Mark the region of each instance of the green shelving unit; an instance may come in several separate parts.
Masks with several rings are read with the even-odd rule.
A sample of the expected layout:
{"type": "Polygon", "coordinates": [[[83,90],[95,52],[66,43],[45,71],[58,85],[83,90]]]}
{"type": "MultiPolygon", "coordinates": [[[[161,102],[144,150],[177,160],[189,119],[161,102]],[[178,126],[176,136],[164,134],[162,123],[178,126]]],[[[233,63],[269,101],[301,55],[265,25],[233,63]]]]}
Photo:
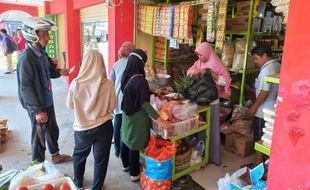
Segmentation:
{"type": "Polygon", "coordinates": [[[261,141],[256,142],[254,148],[255,150],[260,152],[268,156],[270,156],[270,151],[271,153],[270,148],[267,147],[262,144],[263,143],[262,139],[261,141]]]}
{"type": "MultiPolygon", "coordinates": [[[[231,41],[233,36],[243,36],[246,40],[245,55],[248,55],[250,51],[251,45],[253,39],[259,36],[277,36],[281,34],[278,32],[252,32],[253,15],[254,9],[255,0],[249,0],[250,2],[250,8],[249,12],[248,21],[247,31],[226,31],[225,34],[229,36],[231,41]]],[[[245,82],[248,74],[254,74],[259,72],[259,69],[245,69],[247,68],[248,56],[245,56],[243,65],[243,69],[238,71],[234,71],[230,68],[227,69],[231,72],[241,73],[240,74],[242,75],[241,80],[240,92],[239,103],[241,105],[244,103],[245,99],[244,100],[245,86],[245,82]]],[[[235,13],[236,0],[229,0],[229,3],[232,8],[232,18],[235,18],[234,12],[235,13]]],[[[281,48],[272,48],[273,52],[281,52],[284,50],[281,48]]],[[[275,79],[267,79],[270,80],[277,80],[275,79]]]]}
{"type": "Polygon", "coordinates": [[[272,76],[268,76],[264,78],[264,82],[267,83],[272,83],[279,84],[280,83],[280,79],[278,75],[274,75],[272,76]]]}
{"type": "Polygon", "coordinates": [[[194,164],[188,167],[187,168],[177,172],[176,169],[175,161],[175,157],[174,156],[173,161],[172,180],[175,180],[197,169],[206,165],[209,161],[209,155],[210,135],[210,114],[211,110],[209,106],[205,106],[203,107],[199,107],[197,111],[197,115],[202,114],[206,114],[206,120],[204,125],[200,127],[197,123],[197,127],[191,131],[187,133],[174,137],[170,138],[171,142],[176,142],[177,140],[182,139],[191,135],[204,131],[206,136],[205,141],[205,149],[204,156],[201,161],[201,162],[194,164]]]}
{"type": "MultiPolygon", "coordinates": [[[[252,39],[253,34],[252,29],[252,25],[253,19],[252,15],[253,15],[254,4],[255,0],[250,0],[250,8],[249,12],[248,21],[247,31],[226,31],[225,33],[226,35],[230,35],[230,39],[232,39],[232,36],[243,36],[246,38],[245,55],[248,55],[250,50],[252,39]]],[[[260,70],[256,69],[247,69],[248,56],[245,56],[243,64],[243,69],[238,71],[237,72],[238,74],[239,72],[242,76],[241,79],[240,94],[239,99],[239,103],[241,106],[244,102],[244,96],[245,86],[246,76],[247,74],[256,73],[260,70]]],[[[231,0],[230,2],[231,6],[236,6],[236,2],[233,0],[231,0]]],[[[232,18],[234,18],[234,10],[235,8],[233,7],[232,12],[232,18]]],[[[235,72],[237,71],[234,71],[229,68],[227,69],[231,72],[235,72]]]]}

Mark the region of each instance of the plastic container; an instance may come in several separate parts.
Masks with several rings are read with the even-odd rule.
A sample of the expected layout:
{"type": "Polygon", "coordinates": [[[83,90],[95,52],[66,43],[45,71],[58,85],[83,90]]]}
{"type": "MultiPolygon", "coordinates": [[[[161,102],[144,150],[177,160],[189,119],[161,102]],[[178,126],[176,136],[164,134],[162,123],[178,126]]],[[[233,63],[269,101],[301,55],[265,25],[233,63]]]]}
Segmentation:
{"type": "Polygon", "coordinates": [[[60,178],[48,181],[33,185],[27,187],[28,189],[29,190],[41,190],[44,185],[49,184],[53,185],[54,186],[54,190],[58,190],[60,188],[61,184],[63,184],[65,182],[70,186],[70,190],[77,190],[77,189],[72,180],[70,177],[64,177],[60,178]]]}
{"type": "Polygon", "coordinates": [[[156,74],[155,77],[156,84],[160,86],[167,86],[169,84],[171,77],[170,75],[164,74],[156,74]]]}
{"type": "Polygon", "coordinates": [[[275,114],[275,109],[265,108],[263,110],[264,120],[272,124],[274,124],[275,114]]]}
{"type": "Polygon", "coordinates": [[[190,119],[174,123],[170,127],[166,129],[163,127],[159,125],[157,121],[152,119],[153,121],[153,129],[156,133],[162,137],[162,138],[167,139],[171,137],[178,136],[188,132],[196,128],[197,122],[198,120],[198,116],[194,116],[196,117],[190,119]]]}

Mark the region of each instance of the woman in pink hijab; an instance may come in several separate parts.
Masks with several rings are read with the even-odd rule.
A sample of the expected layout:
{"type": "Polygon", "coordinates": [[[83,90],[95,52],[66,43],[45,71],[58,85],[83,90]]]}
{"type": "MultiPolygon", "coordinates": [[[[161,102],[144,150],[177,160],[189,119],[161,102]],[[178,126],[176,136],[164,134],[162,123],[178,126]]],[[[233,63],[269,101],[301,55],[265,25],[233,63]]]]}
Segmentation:
{"type": "Polygon", "coordinates": [[[212,76],[218,87],[220,97],[229,97],[230,95],[230,88],[231,78],[229,73],[224,65],[220,59],[214,51],[211,45],[208,42],[204,42],[198,46],[195,51],[199,58],[200,59],[196,61],[192,67],[187,70],[187,75],[191,76],[199,74],[204,74],[206,69],[210,68],[212,72],[212,76]]]}
{"type": "MultiPolygon", "coordinates": [[[[220,59],[214,51],[211,45],[207,42],[203,42],[197,47],[195,51],[199,58],[194,64],[194,65],[187,70],[187,76],[199,75],[203,75],[206,71],[206,69],[210,69],[212,72],[212,77],[217,85],[218,91],[220,97],[229,97],[231,92],[230,88],[231,78],[229,73],[220,59]]],[[[211,125],[210,148],[210,161],[218,165],[221,165],[221,148],[220,139],[219,116],[219,99],[218,99],[210,103],[211,109],[211,125]]],[[[198,140],[200,137],[198,135],[198,140]]],[[[202,139],[206,137],[201,137],[202,139]]]]}

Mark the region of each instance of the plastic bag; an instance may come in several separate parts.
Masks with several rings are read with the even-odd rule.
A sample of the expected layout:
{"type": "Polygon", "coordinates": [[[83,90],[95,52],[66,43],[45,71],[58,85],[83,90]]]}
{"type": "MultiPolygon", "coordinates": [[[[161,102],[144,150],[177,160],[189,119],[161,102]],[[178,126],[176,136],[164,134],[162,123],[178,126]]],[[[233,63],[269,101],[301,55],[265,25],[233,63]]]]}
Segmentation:
{"type": "Polygon", "coordinates": [[[234,45],[229,43],[225,43],[224,50],[223,48],[222,60],[225,66],[227,67],[231,67],[233,63],[234,56],[235,50],[234,45]]]}
{"type": "Polygon", "coordinates": [[[194,117],[196,117],[195,116],[197,109],[197,104],[193,103],[187,103],[189,104],[184,104],[176,106],[173,108],[172,113],[176,119],[183,121],[184,120],[190,119],[194,117]]]}
{"type": "Polygon", "coordinates": [[[28,186],[40,183],[54,179],[60,178],[65,176],[57,170],[54,165],[48,162],[49,161],[43,161],[45,162],[29,167],[27,170],[23,171],[14,177],[11,181],[10,185],[9,190],[15,190],[19,185],[28,186]]]}
{"type": "Polygon", "coordinates": [[[232,115],[231,120],[232,121],[240,119],[251,119],[251,117],[247,114],[248,108],[242,106],[236,105],[235,104],[232,115]]]}
{"type": "Polygon", "coordinates": [[[173,157],[176,151],[176,144],[170,141],[162,139],[156,138],[155,136],[151,136],[148,142],[147,146],[145,150],[145,155],[155,160],[160,161],[167,160],[173,157]]]}
{"type": "Polygon", "coordinates": [[[224,178],[220,178],[217,183],[218,186],[218,190],[228,190],[232,189],[230,187],[230,177],[228,173],[226,173],[224,178]]]}
{"type": "Polygon", "coordinates": [[[234,54],[234,55],[232,67],[233,72],[234,71],[238,71],[243,69],[244,61],[244,53],[238,53],[234,54]]]}
{"type": "Polygon", "coordinates": [[[170,179],[164,180],[162,181],[154,180],[150,178],[143,173],[141,173],[140,183],[142,188],[142,189],[147,190],[154,190],[152,189],[161,190],[170,190],[172,185],[172,180],[170,179]]]}
{"type": "Polygon", "coordinates": [[[243,54],[245,53],[246,41],[245,39],[239,38],[241,39],[237,39],[235,46],[235,53],[239,54],[243,54]]]}
{"type": "Polygon", "coordinates": [[[207,105],[218,98],[218,91],[215,83],[211,75],[211,70],[209,69],[207,69],[205,74],[204,77],[200,77],[195,79],[192,84],[190,88],[188,89],[189,97],[190,100],[197,103],[199,105],[207,105]]]}
{"type": "Polygon", "coordinates": [[[150,97],[150,103],[155,110],[158,111],[166,104],[167,104],[167,100],[166,99],[162,100],[158,97],[156,97],[156,96],[152,94],[150,97]]]}
{"type": "Polygon", "coordinates": [[[171,158],[167,160],[161,161],[157,161],[149,157],[145,156],[144,156],[146,167],[144,174],[151,179],[161,181],[169,179],[172,177],[172,164],[173,158],[171,158]]]}

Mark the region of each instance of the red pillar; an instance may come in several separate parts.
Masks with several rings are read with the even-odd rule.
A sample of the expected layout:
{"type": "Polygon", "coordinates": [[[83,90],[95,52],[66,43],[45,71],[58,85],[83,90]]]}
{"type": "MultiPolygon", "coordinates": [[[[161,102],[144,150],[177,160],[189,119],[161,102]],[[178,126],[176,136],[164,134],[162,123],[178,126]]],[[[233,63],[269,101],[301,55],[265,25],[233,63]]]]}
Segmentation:
{"type": "Polygon", "coordinates": [[[110,71],[115,61],[118,59],[117,52],[123,42],[128,41],[134,41],[134,1],[132,0],[124,0],[121,7],[110,7],[108,10],[108,34],[109,48],[108,46],[109,54],[109,71],[110,71]]]}
{"type": "Polygon", "coordinates": [[[67,68],[71,68],[71,67],[75,66],[75,69],[73,73],[69,77],[68,83],[69,83],[77,76],[79,69],[81,61],[81,47],[80,26],[80,11],[78,10],[74,10],[73,7],[73,0],[66,0],[64,4],[65,8],[64,16],[65,22],[64,20],[65,26],[65,37],[66,41],[65,45],[66,49],[66,58],[67,68]]]}
{"type": "Polygon", "coordinates": [[[310,28],[309,21],[310,13],[309,9],[310,5],[310,0],[298,0],[294,1],[290,1],[290,6],[285,43],[280,79],[279,94],[280,100],[277,107],[274,133],[272,141],[270,163],[268,177],[268,189],[274,190],[285,189],[291,189],[310,190],[310,129],[309,125],[310,121],[310,70],[309,59],[310,53],[309,49],[310,39],[310,28]]]}

